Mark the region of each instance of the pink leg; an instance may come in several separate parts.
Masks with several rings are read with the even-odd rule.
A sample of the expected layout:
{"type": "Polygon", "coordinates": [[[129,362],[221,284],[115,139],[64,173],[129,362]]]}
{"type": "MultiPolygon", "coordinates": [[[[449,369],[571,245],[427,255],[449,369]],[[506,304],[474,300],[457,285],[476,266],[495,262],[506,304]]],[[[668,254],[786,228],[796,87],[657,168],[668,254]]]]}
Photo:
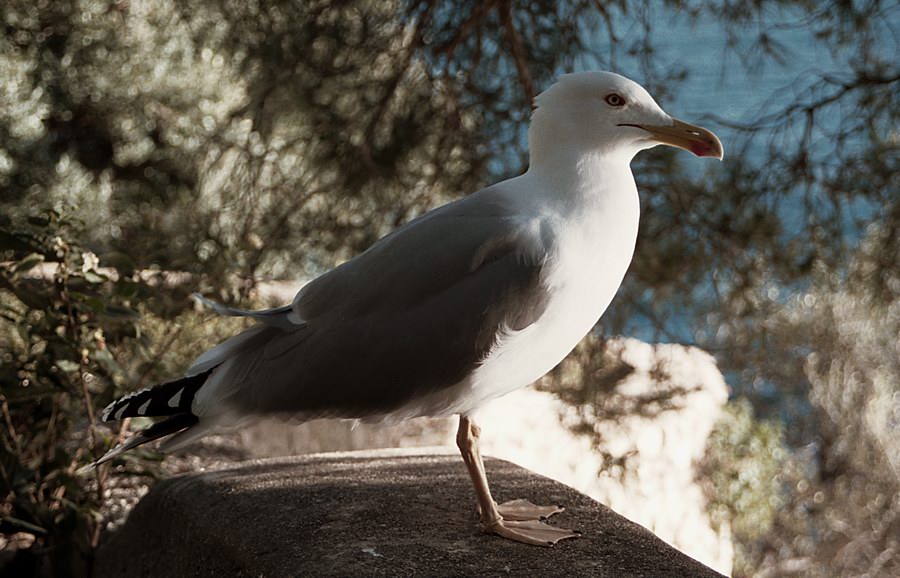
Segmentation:
{"type": "Polygon", "coordinates": [[[579,537],[580,533],[547,525],[540,520],[563,510],[555,506],[537,506],[524,500],[514,500],[498,507],[491,496],[478,445],[480,429],[469,417],[461,415],[457,438],[457,443],[473,483],[478,501],[484,531],[497,534],[503,537],[536,546],[551,546],[562,539],[579,537]]]}

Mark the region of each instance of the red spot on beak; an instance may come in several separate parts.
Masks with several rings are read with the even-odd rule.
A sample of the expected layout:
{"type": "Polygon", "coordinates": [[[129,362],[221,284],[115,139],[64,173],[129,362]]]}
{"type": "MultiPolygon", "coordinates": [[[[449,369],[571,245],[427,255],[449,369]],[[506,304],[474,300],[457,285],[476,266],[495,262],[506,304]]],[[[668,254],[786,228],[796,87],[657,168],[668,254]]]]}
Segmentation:
{"type": "Polygon", "coordinates": [[[699,157],[712,156],[712,147],[708,144],[703,142],[697,141],[692,141],[690,144],[690,149],[692,153],[699,157]]]}

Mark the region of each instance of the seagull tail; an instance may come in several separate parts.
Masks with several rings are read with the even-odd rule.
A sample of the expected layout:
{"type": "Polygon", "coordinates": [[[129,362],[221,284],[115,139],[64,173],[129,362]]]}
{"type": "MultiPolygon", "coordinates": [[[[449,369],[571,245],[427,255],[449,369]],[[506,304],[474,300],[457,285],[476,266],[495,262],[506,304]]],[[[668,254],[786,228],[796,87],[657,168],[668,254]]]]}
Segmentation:
{"type": "Polygon", "coordinates": [[[198,423],[199,418],[190,413],[183,413],[153,424],[149,427],[133,435],[123,443],[110,450],[100,458],[90,464],[79,469],[77,473],[81,474],[91,470],[103,463],[108,461],[131,449],[151,441],[186,429],[198,423]]]}
{"type": "Polygon", "coordinates": [[[77,473],[83,473],[133,448],[159,438],[185,430],[199,423],[199,418],[191,412],[191,405],[197,392],[214,370],[210,369],[202,373],[153,386],[124,396],[110,403],[102,412],[102,420],[107,422],[119,420],[130,417],[152,417],[165,416],[169,418],[157,422],[145,429],[134,434],[123,443],[111,449],[99,459],[80,469],[77,473]]]}

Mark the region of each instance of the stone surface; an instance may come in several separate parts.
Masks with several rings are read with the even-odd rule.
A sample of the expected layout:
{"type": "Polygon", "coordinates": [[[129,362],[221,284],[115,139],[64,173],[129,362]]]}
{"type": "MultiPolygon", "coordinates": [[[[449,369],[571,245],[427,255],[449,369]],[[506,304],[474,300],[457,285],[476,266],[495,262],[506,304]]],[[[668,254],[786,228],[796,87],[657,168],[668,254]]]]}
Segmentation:
{"type": "Polygon", "coordinates": [[[99,548],[94,569],[97,577],[178,575],[221,576],[481,576],[711,577],[720,575],[673,548],[643,528],[575,490],[501,460],[486,459],[486,468],[497,501],[525,497],[536,503],[565,504],[566,511],[552,520],[553,524],[582,530],[586,535],[548,549],[522,545],[481,533],[475,509],[473,490],[458,453],[449,449],[423,451],[419,449],[315,455],[247,462],[235,468],[181,476],[161,482],[138,504],[126,524],[99,548]]]}

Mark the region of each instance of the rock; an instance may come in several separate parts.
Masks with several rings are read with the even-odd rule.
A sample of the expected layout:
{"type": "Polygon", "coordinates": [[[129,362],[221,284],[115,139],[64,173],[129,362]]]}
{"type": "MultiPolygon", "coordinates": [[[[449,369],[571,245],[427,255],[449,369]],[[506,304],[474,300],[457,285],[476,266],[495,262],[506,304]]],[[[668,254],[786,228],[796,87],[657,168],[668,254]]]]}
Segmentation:
{"type": "Polygon", "coordinates": [[[547,549],[527,546],[482,533],[475,509],[474,491],[457,452],[447,449],[377,451],[324,454],[247,462],[235,468],[171,478],[156,485],[136,507],[124,527],[109,538],[97,552],[94,570],[97,577],[128,576],[489,576],[706,577],[721,576],[662,541],[652,533],[571,488],[501,460],[486,459],[486,468],[497,501],[525,497],[536,503],[565,504],[568,510],[552,519],[553,524],[583,530],[584,536],[547,549]]]}

